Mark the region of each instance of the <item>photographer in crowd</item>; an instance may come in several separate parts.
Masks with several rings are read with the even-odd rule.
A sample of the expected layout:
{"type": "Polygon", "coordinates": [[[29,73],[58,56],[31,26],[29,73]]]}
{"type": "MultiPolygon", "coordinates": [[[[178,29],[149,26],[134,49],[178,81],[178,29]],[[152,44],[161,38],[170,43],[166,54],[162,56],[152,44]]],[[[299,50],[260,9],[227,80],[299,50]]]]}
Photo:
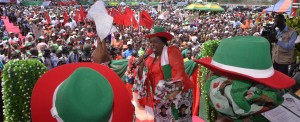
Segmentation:
{"type": "Polygon", "coordinates": [[[276,43],[273,43],[272,52],[272,58],[274,69],[279,71],[287,75],[288,75],[288,69],[289,65],[295,62],[296,57],[294,51],[295,45],[295,41],[297,37],[298,33],[293,29],[287,26],[285,22],[286,21],[283,15],[281,14],[279,14],[275,16],[275,23],[274,27],[276,27],[277,34],[274,40],[272,40],[276,43]]]}

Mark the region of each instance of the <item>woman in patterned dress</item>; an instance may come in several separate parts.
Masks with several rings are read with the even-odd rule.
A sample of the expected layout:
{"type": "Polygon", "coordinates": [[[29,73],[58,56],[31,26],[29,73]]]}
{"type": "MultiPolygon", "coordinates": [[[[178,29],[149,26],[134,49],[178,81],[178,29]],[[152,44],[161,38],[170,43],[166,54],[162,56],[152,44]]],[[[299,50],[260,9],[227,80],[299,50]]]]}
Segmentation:
{"type": "Polygon", "coordinates": [[[135,79],[135,83],[132,89],[137,93],[140,104],[145,106],[147,112],[153,111],[155,120],[157,122],[170,122],[174,121],[183,122],[191,122],[192,120],[191,112],[193,99],[191,87],[192,87],[192,82],[190,81],[188,76],[185,72],[183,57],[178,47],[174,46],[168,46],[168,41],[172,40],[172,35],[165,31],[164,27],[154,27],[152,33],[144,37],[149,38],[151,48],[153,52],[148,58],[144,59],[143,60],[143,56],[138,59],[142,61],[138,66],[137,71],[138,75],[135,79]]]}

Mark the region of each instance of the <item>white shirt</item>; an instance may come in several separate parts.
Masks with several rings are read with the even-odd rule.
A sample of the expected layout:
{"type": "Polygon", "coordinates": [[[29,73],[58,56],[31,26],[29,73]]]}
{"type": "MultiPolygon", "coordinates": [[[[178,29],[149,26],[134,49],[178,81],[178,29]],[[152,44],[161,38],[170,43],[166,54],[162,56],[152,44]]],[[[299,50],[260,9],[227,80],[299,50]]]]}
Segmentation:
{"type": "Polygon", "coordinates": [[[52,25],[56,26],[58,24],[58,20],[52,20],[51,23],[52,25]]]}
{"type": "Polygon", "coordinates": [[[197,38],[197,36],[193,36],[192,38],[192,42],[196,42],[197,38]]]}

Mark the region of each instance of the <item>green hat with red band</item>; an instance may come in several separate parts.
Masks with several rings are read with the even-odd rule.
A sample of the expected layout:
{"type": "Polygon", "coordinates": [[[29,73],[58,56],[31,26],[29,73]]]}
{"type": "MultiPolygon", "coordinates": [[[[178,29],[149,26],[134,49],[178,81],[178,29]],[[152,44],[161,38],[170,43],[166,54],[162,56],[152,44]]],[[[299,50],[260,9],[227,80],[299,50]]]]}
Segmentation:
{"type": "Polygon", "coordinates": [[[261,37],[248,36],[238,37],[229,38],[222,40],[213,57],[209,57],[203,58],[199,60],[194,60],[197,62],[208,68],[210,70],[219,75],[228,77],[232,79],[237,79],[242,80],[253,81],[267,86],[273,88],[277,89],[281,89],[288,88],[295,84],[295,80],[289,77],[278,71],[274,70],[272,63],[270,52],[270,47],[269,43],[266,39],[261,37]]]}
{"type": "Polygon", "coordinates": [[[168,41],[172,40],[173,36],[168,32],[165,30],[165,27],[153,27],[150,33],[151,34],[145,35],[146,38],[157,37],[163,37],[167,39],[168,41]]]}
{"type": "Polygon", "coordinates": [[[105,121],[120,122],[118,121],[131,122],[133,119],[133,107],[124,85],[116,73],[107,67],[105,66],[93,63],[77,63],[75,64],[68,64],[53,69],[44,74],[37,82],[33,90],[31,101],[31,105],[32,121],[35,122],[53,122],[57,121],[62,122],[80,122],[84,121],[93,122],[105,121]]]}

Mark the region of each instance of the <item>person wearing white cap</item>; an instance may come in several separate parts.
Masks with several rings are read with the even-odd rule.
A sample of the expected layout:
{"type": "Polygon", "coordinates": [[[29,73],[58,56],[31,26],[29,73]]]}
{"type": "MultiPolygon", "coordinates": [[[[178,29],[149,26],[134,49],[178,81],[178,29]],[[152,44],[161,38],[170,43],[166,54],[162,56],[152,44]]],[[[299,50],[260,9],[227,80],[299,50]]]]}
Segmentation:
{"type": "Polygon", "coordinates": [[[85,44],[91,44],[91,38],[87,37],[85,39],[85,44]]]}
{"type": "Polygon", "coordinates": [[[15,34],[13,32],[9,32],[9,37],[8,41],[10,42],[15,40],[15,34]]]}
{"type": "Polygon", "coordinates": [[[127,42],[128,49],[124,52],[123,57],[125,59],[126,59],[132,55],[132,51],[133,53],[135,51],[133,47],[133,41],[131,40],[127,42]]]}

